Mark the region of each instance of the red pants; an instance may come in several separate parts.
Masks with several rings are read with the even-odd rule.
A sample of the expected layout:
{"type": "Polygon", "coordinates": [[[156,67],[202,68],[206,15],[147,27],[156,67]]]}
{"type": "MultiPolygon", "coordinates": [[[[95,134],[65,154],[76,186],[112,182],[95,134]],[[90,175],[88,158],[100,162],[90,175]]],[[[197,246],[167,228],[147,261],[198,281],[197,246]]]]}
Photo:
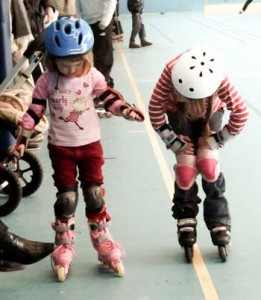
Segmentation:
{"type": "Polygon", "coordinates": [[[93,143],[86,145],[78,147],[67,147],[59,146],[48,144],[49,154],[54,172],[53,174],[54,184],[57,188],[59,193],[69,189],[68,187],[78,187],[78,179],[80,182],[82,187],[93,185],[99,185],[103,183],[103,178],[102,167],[104,163],[103,150],[100,141],[98,141],[93,143]]]}

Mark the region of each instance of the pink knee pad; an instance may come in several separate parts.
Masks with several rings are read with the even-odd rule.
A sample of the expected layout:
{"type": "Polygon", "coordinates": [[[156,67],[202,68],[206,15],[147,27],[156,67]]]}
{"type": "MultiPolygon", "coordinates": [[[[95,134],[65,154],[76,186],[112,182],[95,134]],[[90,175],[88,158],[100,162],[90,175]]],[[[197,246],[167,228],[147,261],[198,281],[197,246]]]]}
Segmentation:
{"type": "Polygon", "coordinates": [[[178,186],[182,189],[187,190],[191,188],[195,181],[198,171],[197,173],[196,164],[196,156],[194,155],[188,155],[180,154],[176,156],[177,163],[174,167],[175,172],[176,176],[176,182],[178,186]]]}
{"type": "Polygon", "coordinates": [[[174,166],[176,177],[176,182],[178,186],[182,189],[187,190],[191,188],[195,181],[197,174],[197,169],[191,166],[178,164],[174,166]]]}
{"type": "Polygon", "coordinates": [[[197,168],[203,179],[207,181],[208,182],[215,182],[217,179],[220,173],[220,166],[218,152],[217,150],[201,149],[198,151],[197,164],[197,168]]]}

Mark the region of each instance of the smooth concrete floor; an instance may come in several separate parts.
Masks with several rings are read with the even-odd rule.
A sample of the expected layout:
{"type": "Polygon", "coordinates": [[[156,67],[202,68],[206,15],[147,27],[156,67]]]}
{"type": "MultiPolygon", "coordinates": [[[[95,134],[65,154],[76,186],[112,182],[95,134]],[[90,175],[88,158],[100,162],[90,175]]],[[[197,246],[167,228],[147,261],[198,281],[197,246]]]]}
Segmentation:
{"type": "MultiPolygon", "coordinates": [[[[259,300],[260,266],[261,235],[259,231],[261,206],[260,188],[261,176],[258,171],[261,164],[261,88],[261,14],[252,12],[241,15],[232,11],[228,13],[214,13],[206,15],[202,13],[171,13],[144,15],[143,19],[146,27],[148,41],[153,42],[153,46],[139,49],[128,49],[128,43],[131,27],[131,16],[121,16],[124,33],[124,43],[115,44],[115,62],[113,71],[116,87],[130,103],[134,103],[144,111],[147,118],[143,124],[128,121],[121,118],[101,119],[104,149],[106,161],[104,169],[107,207],[113,218],[110,229],[115,239],[122,243],[126,251],[124,261],[126,272],[125,277],[119,278],[99,267],[95,251],[91,248],[84,212],[84,205],[81,195],[76,214],[76,249],[77,253],[66,282],[58,283],[52,273],[49,257],[19,272],[0,273],[0,300],[41,299],[142,300],[176,299],[185,300],[259,300]],[[186,263],[183,252],[177,241],[176,223],[171,216],[171,200],[173,192],[173,166],[175,162],[173,154],[166,151],[163,144],[151,128],[147,114],[147,106],[154,86],[166,63],[176,55],[196,44],[209,43],[220,51],[227,66],[227,72],[246,100],[251,114],[246,127],[237,138],[220,151],[222,170],[225,174],[227,186],[226,195],[229,201],[232,218],[232,243],[227,263],[221,263],[216,247],[212,245],[209,234],[202,219],[202,204],[198,218],[198,237],[193,264],[186,263]]],[[[23,199],[18,208],[4,219],[12,231],[26,238],[45,241],[53,241],[54,233],[51,228],[55,191],[52,182],[52,172],[46,148],[46,141],[43,141],[39,155],[44,168],[44,181],[40,188],[34,195],[23,199]]],[[[203,197],[202,189],[199,194],[203,197]]]]}

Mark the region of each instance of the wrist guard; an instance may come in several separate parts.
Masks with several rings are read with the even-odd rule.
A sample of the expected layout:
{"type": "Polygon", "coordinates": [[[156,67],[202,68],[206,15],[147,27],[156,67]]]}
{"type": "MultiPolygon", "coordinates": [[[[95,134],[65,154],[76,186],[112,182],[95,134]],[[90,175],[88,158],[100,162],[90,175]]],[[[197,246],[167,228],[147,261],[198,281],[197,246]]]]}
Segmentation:
{"type": "Polygon", "coordinates": [[[213,150],[223,147],[227,142],[233,139],[234,139],[235,135],[231,135],[228,130],[226,126],[222,129],[222,130],[214,134],[210,135],[208,139],[207,140],[208,146],[213,150]]]}
{"type": "Polygon", "coordinates": [[[173,131],[169,124],[164,124],[164,125],[160,127],[157,131],[157,132],[165,144],[167,149],[171,149],[175,154],[179,151],[183,149],[185,147],[186,143],[179,138],[173,131]]]}
{"type": "Polygon", "coordinates": [[[129,120],[130,118],[128,116],[124,116],[123,113],[124,110],[127,109],[128,109],[130,114],[132,111],[139,115],[140,119],[141,117],[141,121],[142,123],[145,119],[144,114],[137,108],[136,108],[135,104],[132,105],[126,102],[124,102],[124,103],[120,105],[119,110],[121,114],[122,114],[124,118],[129,120]]]}

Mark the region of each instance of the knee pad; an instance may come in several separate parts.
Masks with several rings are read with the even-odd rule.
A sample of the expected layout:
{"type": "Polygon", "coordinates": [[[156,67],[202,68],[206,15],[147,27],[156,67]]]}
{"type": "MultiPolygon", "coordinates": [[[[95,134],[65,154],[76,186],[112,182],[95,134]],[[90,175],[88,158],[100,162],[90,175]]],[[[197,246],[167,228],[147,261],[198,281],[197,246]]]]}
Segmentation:
{"type": "Polygon", "coordinates": [[[86,204],[86,210],[91,211],[93,212],[98,211],[103,207],[104,203],[103,196],[104,198],[104,189],[103,187],[98,185],[93,185],[95,186],[90,186],[83,189],[83,192],[84,200],[86,204]]]}
{"type": "Polygon", "coordinates": [[[54,206],[55,214],[55,216],[59,218],[63,218],[67,219],[73,216],[75,213],[78,201],[78,193],[74,191],[67,191],[69,192],[60,193],[57,195],[57,199],[54,206]]]}
{"type": "Polygon", "coordinates": [[[183,189],[184,190],[188,190],[191,188],[195,181],[197,176],[197,170],[195,166],[196,164],[196,157],[192,155],[178,155],[176,156],[177,160],[177,164],[174,166],[174,170],[176,175],[176,182],[179,188],[183,189]]]}
{"type": "Polygon", "coordinates": [[[216,181],[220,173],[220,165],[218,152],[217,150],[203,149],[199,149],[197,155],[197,168],[199,172],[204,180],[211,183],[216,181]]]}

